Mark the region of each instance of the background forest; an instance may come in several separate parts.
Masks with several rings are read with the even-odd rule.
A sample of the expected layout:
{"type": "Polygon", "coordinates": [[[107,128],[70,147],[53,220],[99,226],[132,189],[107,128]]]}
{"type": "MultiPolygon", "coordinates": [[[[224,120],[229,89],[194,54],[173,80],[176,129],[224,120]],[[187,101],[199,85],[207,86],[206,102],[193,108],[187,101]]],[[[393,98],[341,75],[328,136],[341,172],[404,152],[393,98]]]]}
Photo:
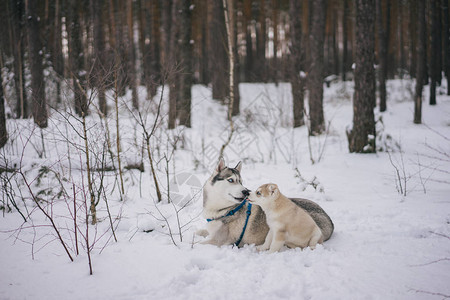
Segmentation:
{"type": "Polygon", "coordinates": [[[449,0],[73,0],[1,0],[0,11],[0,299],[197,299],[223,298],[246,299],[450,299],[450,246],[450,99],[449,0]],[[286,196],[304,197],[319,203],[332,219],[336,227],[332,238],[314,250],[287,249],[273,255],[257,251],[254,245],[217,247],[201,244],[202,238],[194,234],[207,223],[202,214],[202,189],[222,156],[230,167],[242,161],[243,185],[252,190],[265,183],[275,182],[286,196]]]}
{"type": "MultiPolygon", "coordinates": [[[[222,1],[121,1],[117,0],[81,1],[70,0],[32,1],[25,8],[25,1],[13,0],[1,2],[1,57],[8,117],[26,118],[32,115],[34,102],[39,103],[35,118],[37,124],[45,128],[48,109],[46,105],[56,108],[64,104],[73,107],[77,114],[89,113],[85,89],[98,89],[98,110],[106,115],[108,111],[104,91],[115,88],[120,96],[131,90],[133,108],[139,109],[139,98],[151,99],[162,84],[169,84],[171,92],[171,107],[168,120],[169,128],[174,128],[177,118],[180,125],[190,126],[190,88],[194,83],[211,86],[214,99],[227,102],[229,64],[225,15],[222,1]],[[61,87],[66,82],[74,94],[70,98],[61,87]],[[138,93],[137,86],[146,86],[146,96],[138,93]]],[[[311,133],[323,131],[322,84],[339,79],[344,81],[352,79],[358,40],[374,40],[373,52],[364,54],[376,64],[379,85],[380,111],[386,110],[386,80],[394,78],[417,78],[420,64],[421,81],[431,84],[430,104],[435,103],[435,86],[441,84],[444,74],[448,79],[449,67],[449,17],[448,0],[421,1],[413,0],[391,1],[370,1],[371,8],[361,17],[370,21],[368,32],[357,33],[356,2],[347,0],[312,1],[302,0],[269,1],[234,0],[231,7],[234,60],[236,90],[238,82],[291,82],[295,101],[295,126],[303,124],[303,100],[305,87],[310,91],[310,103],[311,133]]],[[[239,114],[239,91],[235,90],[233,115],[239,114]]]]}

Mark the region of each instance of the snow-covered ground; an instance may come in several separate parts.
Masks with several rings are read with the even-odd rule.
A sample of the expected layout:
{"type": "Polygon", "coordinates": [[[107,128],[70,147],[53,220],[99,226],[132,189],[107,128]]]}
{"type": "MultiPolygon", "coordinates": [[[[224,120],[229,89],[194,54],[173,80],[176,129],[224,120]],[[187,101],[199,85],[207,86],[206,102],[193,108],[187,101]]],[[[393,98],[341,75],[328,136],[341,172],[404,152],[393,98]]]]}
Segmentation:
{"type": "MultiPolygon", "coordinates": [[[[336,83],[325,89],[325,115],[328,133],[308,140],[306,127],[292,129],[292,103],[289,84],[240,84],[242,115],[235,120],[237,130],[224,156],[231,166],[242,160],[244,185],[252,190],[267,182],[277,183],[284,195],[310,197],[325,209],[335,223],[335,231],[331,239],[314,250],[286,249],[276,254],[258,253],[253,245],[240,249],[230,246],[218,247],[199,244],[194,232],[206,224],[201,215],[202,205],[200,188],[212,172],[221,146],[228,136],[226,108],[212,99],[210,89],[194,85],[192,129],[179,128],[169,132],[162,124],[151,140],[163,196],[167,200],[167,181],[175,204],[155,204],[155,195],[146,149],[142,149],[142,133],[133,114],[122,105],[121,114],[122,156],[123,164],[144,161],[145,172],[126,171],[124,175],[125,201],[120,201],[115,172],[105,173],[104,186],[118,242],[113,240],[104,198],[98,204],[99,225],[89,227],[93,275],[89,276],[88,259],[83,235],[86,231],[82,191],[87,189],[83,152],[75,146],[83,145],[74,130],[81,127],[75,119],[69,119],[73,126],[67,126],[66,116],[53,112],[49,128],[43,131],[44,143],[42,147],[40,130],[33,129],[32,122],[8,120],[10,142],[1,153],[1,161],[20,167],[32,189],[41,199],[40,203],[53,218],[74,259],[70,261],[48,220],[30,199],[23,177],[2,172],[2,206],[8,201],[7,193],[12,194],[21,212],[32,217],[27,223],[15,209],[0,216],[0,299],[348,299],[441,299],[450,297],[450,97],[439,94],[436,106],[423,105],[423,125],[412,124],[411,82],[396,80],[388,83],[389,100],[387,112],[380,114],[378,146],[384,150],[374,154],[349,154],[345,130],[352,121],[351,84],[336,83]],[[78,207],[78,241],[80,254],[76,256],[73,217],[73,186],[78,207]],[[176,149],[171,157],[171,144],[180,136],[176,149]],[[186,195],[194,199],[180,210],[186,195]],[[319,185],[316,189],[310,184],[311,180],[319,185]],[[65,186],[67,194],[61,192],[60,186],[65,186]],[[398,193],[401,188],[407,195],[398,193]]],[[[102,154],[104,129],[96,117],[89,117],[88,124],[90,146],[97,161],[102,154]]],[[[153,126],[155,104],[146,103],[141,93],[143,112],[148,110],[147,129],[153,126]]],[[[111,140],[115,141],[115,117],[110,119],[111,140]]],[[[167,105],[163,105],[163,122],[167,121],[167,105]]],[[[94,179],[98,188],[100,177],[96,172],[94,179]]]]}

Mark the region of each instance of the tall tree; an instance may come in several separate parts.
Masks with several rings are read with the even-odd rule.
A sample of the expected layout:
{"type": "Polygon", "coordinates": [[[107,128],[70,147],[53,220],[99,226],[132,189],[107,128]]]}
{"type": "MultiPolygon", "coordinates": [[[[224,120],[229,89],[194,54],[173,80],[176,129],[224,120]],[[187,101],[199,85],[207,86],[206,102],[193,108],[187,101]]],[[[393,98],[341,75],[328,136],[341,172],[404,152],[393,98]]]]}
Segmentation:
{"type": "MultiPolygon", "coordinates": [[[[232,112],[232,116],[237,116],[240,112],[240,104],[239,81],[240,66],[239,62],[238,47],[237,48],[238,43],[237,36],[238,30],[237,25],[238,21],[237,16],[237,0],[232,0],[232,5],[233,9],[230,12],[231,37],[231,41],[232,45],[228,49],[228,51],[233,50],[233,59],[230,59],[230,54],[228,54],[229,59],[229,63],[234,63],[233,70],[233,77],[232,75],[233,83],[232,88],[234,89],[233,91],[232,112]]],[[[230,73],[232,68],[229,68],[230,73]]],[[[230,40],[227,41],[230,43],[230,40]]]]}
{"type": "Polygon", "coordinates": [[[90,1],[91,10],[91,14],[93,27],[93,35],[94,39],[93,48],[94,52],[93,59],[94,69],[93,80],[98,92],[99,109],[102,114],[106,116],[107,112],[106,100],[105,91],[106,80],[105,75],[105,67],[106,69],[105,60],[105,42],[103,28],[102,29],[103,24],[102,19],[103,21],[103,0],[90,1]]]}
{"type": "MultiPolygon", "coordinates": [[[[8,139],[7,129],[6,126],[5,105],[5,101],[3,87],[3,82],[1,74],[0,75],[0,148],[2,148],[6,143],[8,139]]],[[[3,54],[0,50],[0,56],[1,58],[3,54]]]]}
{"type": "Polygon", "coordinates": [[[417,37],[418,35],[417,49],[416,53],[417,57],[416,74],[417,74],[415,90],[414,124],[420,124],[422,117],[422,94],[424,81],[423,79],[425,66],[425,62],[422,58],[425,52],[426,40],[425,29],[426,25],[425,20],[425,5],[424,1],[417,0],[417,30],[418,28],[417,37]]]}
{"type": "Polygon", "coordinates": [[[374,59],[374,27],[375,19],[374,21],[375,0],[356,0],[356,38],[355,61],[355,69],[354,73],[355,89],[353,100],[353,127],[347,133],[349,144],[349,152],[368,153],[376,152],[375,141],[376,134],[373,108],[373,104],[375,100],[375,82],[374,59]]]}
{"type": "Polygon", "coordinates": [[[127,71],[127,76],[132,94],[132,104],[134,109],[139,109],[139,101],[137,91],[136,61],[136,53],[134,40],[133,19],[133,0],[127,0],[126,6],[127,18],[127,42],[128,50],[127,60],[128,66],[127,71]]]}
{"type": "Polygon", "coordinates": [[[256,71],[257,75],[256,76],[256,80],[263,82],[267,81],[266,58],[266,11],[265,0],[260,0],[257,2],[258,6],[258,23],[256,29],[256,57],[257,67],[256,71]]]}
{"type": "MultiPolygon", "coordinates": [[[[82,45],[80,20],[78,10],[80,2],[76,0],[68,0],[67,15],[67,23],[69,42],[69,65],[70,67],[69,72],[72,79],[74,96],[74,100],[75,112],[80,116],[88,114],[88,109],[87,96],[85,92],[86,88],[86,73],[84,65],[84,54],[82,45]]],[[[35,1],[27,1],[31,3],[35,1]]]]}
{"type": "Polygon", "coordinates": [[[417,31],[417,2],[419,1],[413,0],[409,0],[409,7],[409,34],[410,37],[409,42],[409,70],[411,77],[416,78],[416,70],[418,61],[416,61],[417,57],[416,49],[417,39],[416,35],[417,31]]]}
{"type": "Polygon", "coordinates": [[[57,78],[55,78],[57,91],[57,103],[61,103],[61,80],[64,76],[64,59],[62,43],[63,40],[62,35],[62,0],[55,0],[54,5],[55,3],[55,11],[53,24],[54,36],[52,43],[50,46],[51,50],[51,55],[53,67],[57,75],[57,78]]]}
{"type": "Polygon", "coordinates": [[[245,36],[246,53],[245,58],[245,68],[244,66],[245,81],[249,81],[253,80],[253,49],[252,36],[252,0],[244,0],[243,9],[243,29],[245,36]]]}
{"type": "Polygon", "coordinates": [[[311,19],[310,44],[310,64],[307,82],[309,93],[309,114],[310,122],[309,135],[316,135],[321,134],[324,130],[323,95],[324,62],[324,44],[326,8],[327,0],[315,0],[310,2],[312,5],[311,19]]]}
{"type": "Polygon", "coordinates": [[[10,36],[12,51],[14,59],[14,66],[13,64],[14,71],[13,75],[15,91],[17,99],[15,110],[16,116],[18,118],[26,118],[29,116],[28,107],[27,95],[25,87],[25,65],[24,61],[25,43],[25,27],[24,22],[25,8],[25,4],[23,0],[11,0],[6,2],[7,11],[8,11],[11,31],[10,36]]]}
{"type": "Polygon", "coordinates": [[[220,0],[209,0],[208,6],[211,5],[212,13],[214,17],[210,19],[211,23],[209,26],[209,34],[211,50],[209,50],[210,56],[209,54],[210,61],[209,65],[211,69],[211,76],[212,94],[213,98],[224,102],[224,101],[228,94],[228,85],[224,84],[227,80],[227,72],[228,68],[227,51],[228,46],[226,33],[224,12],[222,4],[220,0]]]}
{"type": "Polygon", "coordinates": [[[179,102],[180,91],[180,87],[179,83],[180,81],[179,58],[179,50],[178,44],[180,33],[180,26],[179,9],[182,0],[173,0],[171,8],[171,20],[170,31],[169,46],[170,52],[168,58],[164,67],[168,72],[169,94],[169,99],[168,128],[172,129],[176,127],[177,113],[177,105],[179,102]]]}
{"type": "Polygon", "coordinates": [[[450,95],[450,36],[449,13],[449,2],[444,0],[442,2],[442,9],[443,31],[443,51],[444,55],[443,57],[444,61],[443,64],[444,70],[447,80],[447,95],[450,95]]]}
{"type": "MultiPolygon", "coordinates": [[[[271,8],[272,14],[271,19],[273,34],[273,55],[271,67],[272,81],[277,82],[279,81],[279,70],[277,54],[279,45],[278,32],[278,25],[279,5],[279,1],[275,0],[271,0],[271,8]]],[[[323,22],[325,23],[325,19],[323,22]]]]}
{"type": "Polygon", "coordinates": [[[441,2],[438,0],[430,0],[431,8],[431,47],[429,71],[430,76],[431,80],[430,85],[430,92],[429,105],[436,105],[436,86],[438,81],[440,70],[438,57],[440,54],[439,49],[440,49],[439,45],[440,37],[439,39],[440,31],[438,19],[439,10],[438,5],[441,2]]]}
{"type": "Polygon", "coordinates": [[[150,8],[151,16],[150,18],[151,22],[147,22],[147,30],[151,33],[150,38],[150,68],[149,85],[146,89],[150,88],[150,95],[153,96],[156,94],[157,88],[160,83],[161,77],[161,60],[160,56],[161,48],[161,36],[160,32],[161,24],[160,17],[161,13],[159,1],[152,1],[150,4],[150,8]]]}
{"type": "Polygon", "coordinates": [[[193,46],[191,42],[192,38],[191,21],[192,12],[191,10],[192,0],[181,0],[180,15],[180,35],[179,39],[180,57],[181,70],[180,77],[180,96],[177,105],[177,113],[179,120],[179,124],[187,127],[191,127],[191,90],[193,79],[193,67],[192,62],[193,50],[193,46]]]}
{"type": "Polygon", "coordinates": [[[379,59],[379,69],[378,74],[379,84],[380,106],[380,111],[382,112],[386,111],[386,103],[387,97],[386,88],[387,66],[387,43],[388,41],[386,37],[386,31],[384,27],[383,21],[382,6],[382,0],[376,0],[376,16],[378,31],[379,51],[378,55],[379,59]]]}
{"type": "Polygon", "coordinates": [[[236,63],[237,59],[236,38],[236,19],[235,0],[222,0],[223,9],[224,13],[224,17],[226,28],[226,33],[228,49],[227,48],[228,56],[228,64],[229,68],[228,73],[228,89],[229,93],[228,98],[228,119],[231,120],[232,116],[239,113],[239,95],[238,91],[237,80],[236,63]]]}
{"type": "Polygon", "coordinates": [[[48,125],[47,107],[45,93],[45,84],[43,70],[42,57],[44,52],[42,48],[40,37],[40,19],[37,13],[37,1],[26,1],[27,30],[30,68],[31,74],[31,87],[32,93],[31,97],[32,107],[32,113],[35,123],[41,128],[46,128],[48,125]]]}
{"type": "Polygon", "coordinates": [[[304,125],[304,79],[300,75],[303,65],[303,56],[301,40],[302,40],[302,22],[300,17],[302,11],[301,0],[290,0],[289,15],[290,13],[290,35],[291,39],[290,56],[290,79],[293,101],[293,114],[294,128],[304,125]]]}
{"type": "Polygon", "coordinates": [[[350,0],[343,0],[344,4],[343,13],[343,21],[342,19],[343,27],[343,49],[342,70],[342,80],[346,82],[346,76],[348,61],[348,18],[349,12],[348,1],[350,0]]]}

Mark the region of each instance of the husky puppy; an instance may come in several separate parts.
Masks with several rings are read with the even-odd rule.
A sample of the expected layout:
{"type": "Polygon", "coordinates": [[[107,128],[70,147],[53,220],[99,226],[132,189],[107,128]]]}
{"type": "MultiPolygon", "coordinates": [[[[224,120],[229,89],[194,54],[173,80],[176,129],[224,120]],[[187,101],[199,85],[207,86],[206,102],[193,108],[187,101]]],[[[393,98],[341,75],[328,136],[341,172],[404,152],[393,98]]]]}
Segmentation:
{"type": "MultiPolygon", "coordinates": [[[[210,178],[206,182],[203,189],[203,217],[209,221],[205,230],[199,230],[197,234],[208,238],[202,243],[213,244],[219,246],[237,244],[240,248],[245,244],[251,244],[260,245],[265,242],[269,227],[266,221],[266,215],[259,205],[252,205],[249,210],[249,202],[244,200],[248,196],[250,191],[242,185],[242,179],[240,174],[242,166],[241,161],[233,168],[226,167],[224,159],[220,159],[218,164],[210,178]]],[[[309,200],[296,198],[291,200],[308,214],[312,218],[322,231],[324,241],[330,238],[334,229],[334,226],[330,218],[319,205],[309,200]]]]}
{"type": "Polygon", "coordinates": [[[249,206],[245,199],[249,194],[249,190],[242,185],[242,180],[240,174],[242,163],[240,162],[233,168],[229,168],[225,166],[225,161],[222,158],[211,176],[205,184],[203,190],[203,217],[209,221],[205,230],[200,231],[196,233],[208,238],[202,243],[213,244],[218,246],[235,244],[240,247],[246,244],[254,244],[259,245],[263,243],[269,230],[264,213],[260,207],[254,206],[249,209],[249,206]],[[247,220],[247,213],[249,216],[247,220]]]}
{"type": "Polygon", "coordinates": [[[309,213],[302,208],[293,201],[284,196],[279,190],[277,184],[264,184],[258,188],[255,192],[250,193],[248,200],[250,203],[258,205],[263,209],[266,215],[266,219],[270,229],[263,245],[259,246],[257,250],[269,250],[270,253],[279,251],[284,244],[291,248],[297,247],[304,248],[309,246],[313,250],[317,243],[322,243],[324,240],[324,236],[321,230],[309,213]]]}

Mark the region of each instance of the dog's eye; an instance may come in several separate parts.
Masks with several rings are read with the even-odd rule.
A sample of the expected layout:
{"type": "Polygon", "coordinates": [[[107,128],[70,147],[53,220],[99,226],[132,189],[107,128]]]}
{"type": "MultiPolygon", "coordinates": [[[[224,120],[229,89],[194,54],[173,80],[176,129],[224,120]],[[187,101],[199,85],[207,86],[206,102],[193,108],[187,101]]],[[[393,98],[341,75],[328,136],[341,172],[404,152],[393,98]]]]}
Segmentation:
{"type": "Polygon", "coordinates": [[[231,183],[233,183],[235,181],[231,178],[230,177],[227,181],[231,183]]]}
{"type": "Polygon", "coordinates": [[[260,193],[262,192],[258,191],[255,193],[259,196],[262,194],[260,193]]]}

